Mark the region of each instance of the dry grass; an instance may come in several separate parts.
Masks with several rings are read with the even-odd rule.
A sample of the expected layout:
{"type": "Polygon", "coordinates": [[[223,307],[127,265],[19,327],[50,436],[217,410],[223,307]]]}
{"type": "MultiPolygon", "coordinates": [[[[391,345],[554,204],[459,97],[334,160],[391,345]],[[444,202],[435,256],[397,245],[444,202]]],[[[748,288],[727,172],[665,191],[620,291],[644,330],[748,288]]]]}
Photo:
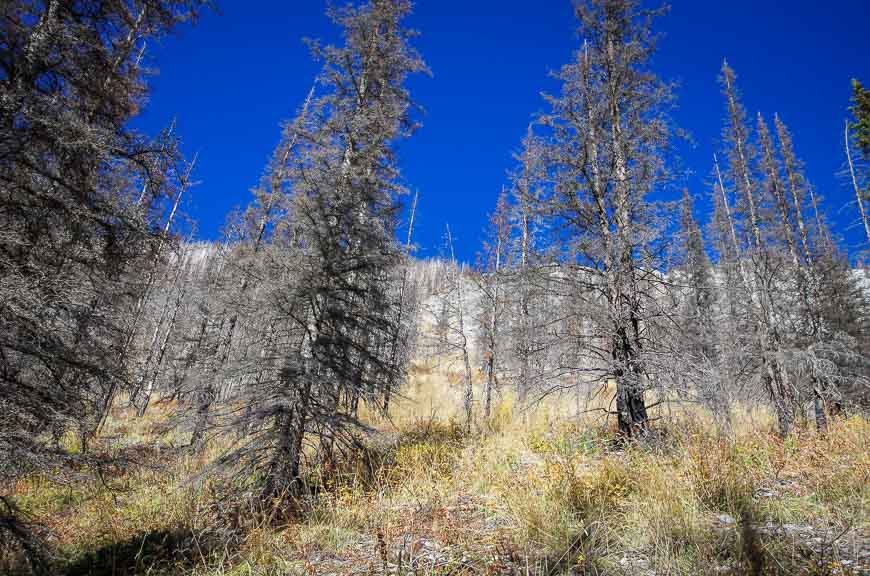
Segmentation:
{"type": "MultiPolygon", "coordinates": [[[[299,504],[299,513],[291,518],[256,509],[236,509],[232,518],[226,517],[221,486],[212,478],[196,485],[188,482],[208,458],[193,459],[173,450],[178,438],[160,438],[160,448],[142,452],[141,464],[130,471],[58,485],[36,477],[19,482],[10,492],[16,503],[36,521],[50,528],[58,573],[83,574],[511,574],[861,574],[870,570],[867,507],[870,496],[870,423],[859,417],[835,421],[826,436],[802,429],[784,442],[771,433],[772,423],[766,413],[737,412],[733,436],[719,437],[706,417],[688,408],[658,422],[653,436],[645,443],[625,445],[616,441],[612,427],[592,413],[578,418],[574,398],[547,400],[535,410],[520,412],[510,397],[501,398],[490,421],[477,423],[478,432],[465,437],[459,424],[461,385],[442,371],[420,366],[389,420],[371,419],[382,432],[372,440],[366,472],[357,461],[322,476],[323,490],[299,504]],[[234,526],[233,539],[215,527],[234,526]]],[[[105,433],[116,447],[155,444],[154,429],[164,416],[159,407],[143,419],[116,411],[105,433]]]]}

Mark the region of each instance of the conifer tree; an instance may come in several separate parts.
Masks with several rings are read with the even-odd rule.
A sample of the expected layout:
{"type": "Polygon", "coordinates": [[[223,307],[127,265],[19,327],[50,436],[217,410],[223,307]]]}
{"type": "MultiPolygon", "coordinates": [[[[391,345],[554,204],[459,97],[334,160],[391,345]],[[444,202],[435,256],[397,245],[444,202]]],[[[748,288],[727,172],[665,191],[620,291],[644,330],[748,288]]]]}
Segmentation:
{"type": "Polygon", "coordinates": [[[714,321],[714,305],[716,297],[711,264],[704,247],[704,243],[700,228],[694,216],[692,202],[688,189],[684,189],[681,210],[681,225],[685,246],[685,268],[686,282],[689,291],[687,316],[691,323],[689,329],[691,342],[698,347],[700,353],[707,358],[714,359],[716,355],[715,345],[712,339],[714,321]]]}
{"type": "Polygon", "coordinates": [[[0,10],[0,217],[0,273],[3,280],[0,310],[0,456],[4,480],[33,468],[52,468],[63,452],[55,442],[69,429],[78,429],[84,445],[93,432],[109,392],[126,383],[125,315],[132,286],[131,263],[150,261],[162,235],[161,218],[174,188],[178,155],[174,138],[167,133],[152,141],[130,130],[129,121],[138,114],[147,93],[142,60],[145,39],[162,36],[179,23],[192,18],[203,2],[151,0],[133,3],[49,2],[5,1],[0,10]]]}
{"type": "MultiPolygon", "coordinates": [[[[202,0],[146,0],[127,2],[9,0],[0,4],[0,487],[2,493],[24,475],[42,473],[57,477],[87,467],[89,444],[115,390],[128,385],[129,355],[125,345],[132,294],[139,292],[135,264],[149,262],[162,245],[164,211],[178,183],[176,169],[180,159],[175,138],[167,131],[152,140],[132,131],[129,125],[144,104],[147,94],[143,61],[145,40],[165,35],[181,22],[194,18],[202,0]],[[70,452],[62,441],[68,433],[78,434],[81,451],[70,452]]],[[[39,569],[38,548],[27,542],[27,533],[11,508],[0,513],[0,541],[19,540],[39,569]]]]}
{"type": "MultiPolygon", "coordinates": [[[[801,162],[797,159],[790,131],[777,115],[775,123],[786,178],[793,237],[792,243],[799,246],[791,256],[795,266],[792,275],[794,320],[789,326],[790,337],[797,352],[795,364],[805,373],[802,395],[813,399],[817,427],[823,431],[827,425],[826,407],[862,403],[867,394],[866,366],[870,359],[865,352],[868,335],[868,301],[857,277],[845,257],[830,240],[830,233],[818,213],[818,206],[811,188],[806,181],[801,162]],[[807,224],[803,214],[815,212],[815,218],[807,224]]],[[[780,210],[783,220],[787,218],[786,213],[780,210]]]]}
{"type": "Polygon", "coordinates": [[[520,406],[524,409],[530,391],[541,384],[540,371],[537,367],[540,347],[535,337],[542,331],[536,329],[540,315],[536,313],[536,304],[540,303],[537,278],[542,260],[539,253],[538,238],[540,230],[539,204],[544,165],[542,141],[534,134],[530,125],[522,145],[522,151],[514,157],[519,164],[511,175],[514,210],[513,223],[514,228],[516,269],[513,275],[514,296],[510,305],[512,312],[512,344],[517,363],[515,382],[520,406]]]}
{"type": "Polygon", "coordinates": [[[859,215],[865,231],[868,247],[870,247],[870,191],[870,179],[867,167],[870,162],[870,91],[866,90],[858,80],[853,79],[852,83],[853,93],[851,111],[853,118],[853,122],[846,122],[844,141],[850,179],[854,192],[859,215]],[[851,146],[853,142],[861,157],[862,163],[853,155],[851,146]]]}
{"type": "Polygon", "coordinates": [[[558,74],[563,89],[559,96],[547,97],[551,110],[539,120],[552,133],[546,156],[548,176],[553,182],[545,208],[568,238],[562,253],[569,261],[583,266],[575,274],[597,294],[587,312],[592,315],[591,334],[577,335],[578,340],[589,344],[587,352],[600,368],[602,382],[612,377],[616,384],[616,411],[620,431],[628,437],[644,433],[649,419],[644,395],[650,384],[645,359],[652,309],[658,306],[652,291],[651,271],[660,269],[663,245],[662,224],[648,195],[666,183],[665,156],[672,135],[666,114],[671,90],[649,70],[649,60],[656,46],[650,22],[657,13],[643,10],[632,0],[594,0],[578,4],[576,10],[584,45],[558,74]]]}
{"type": "Polygon", "coordinates": [[[350,406],[358,399],[376,408],[382,406],[384,392],[400,385],[405,369],[390,352],[400,331],[393,313],[398,292],[393,286],[404,253],[396,238],[400,195],[404,194],[395,158],[395,143],[413,133],[412,103],[404,82],[408,75],[427,70],[409,41],[413,34],[401,26],[412,5],[406,0],[374,0],[360,5],[329,9],[329,17],[342,28],[344,45],[323,47],[312,42],[313,55],[323,62],[323,72],[304,118],[291,125],[300,136],[281,171],[281,188],[288,197],[286,214],[275,224],[268,253],[275,280],[271,296],[280,318],[272,355],[280,360],[275,372],[262,378],[245,398],[252,406],[235,426],[251,431],[243,445],[222,459],[223,463],[244,461],[263,472],[266,495],[280,494],[285,489],[298,490],[304,477],[303,442],[316,437],[319,455],[328,458],[334,449],[355,445],[355,431],[361,430],[350,406]]]}
{"type": "Polygon", "coordinates": [[[849,108],[854,120],[850,127],[853,133],[857,147],[865,159],[870,158],[870,90],[865,89],[860,81],[853,79],[852,84],[853,95],[852,96],[852,106],[849,108]]]}
{"type": "Polygon", "coordinates": [[[749,296],[747,313],[757,335],[757,342],[752,354],[757,367],[758,379],[776,410],[780,434],[788,434],[795,420],[796,392],[785,365],[788,346],[782,324],[787,308],[786,299],[780,297],[786,286],[781,275],[783,254],[775,242],[778,237],[773,211],[769,209],[770,189],[782,187],[771,155],[766,165],[763,151],[761,161],[761,177],[753,170],[756,161],[755,150],[750,144],[750,130],[736,84],[736,74],[724,61],[721,72],[720,81],[726,105],[727,117],[723,134],[728,153],[728,177],[736,193],[736,199],[733,223],[744,233],[737,240],[740,256],[739,265],[742,271],[742,282],[749,296]]]}
{"type": "Polygon", "coordinates": [[[750,380],[760,384],[776,412],[780,435],[788,434],[809,401],[814,402],[818,428],[826,428],[825,402],[841,398],[843,390],[863,387],[865,379],[857,368],[866,362],[855,343],[864,336],[856,324],[847,328],[841,318],[864,318],[865,302],[822,219],[816,197],[804,177],[787,128],[777,116],[774,123],[779,141],[778,150],[765,120],[759,113],[753,142],[731,68],[724,63],[721,79],[728,117],[724,134],[728,152],[727,180],[736,198],[733,211],[729,211],[729,194],[721,176],[718,183],[726,213],[744,301],[735,305],[743,324],[754,339],[741,347],[750,380]],[[804,217],[813,212],[811,221],[804,217]]]}
{"type": "Polygon", "coordinates": [[[668,276],[680,287],[682,301],[679,316],[681,326],[673,355],[680,359],[674,363],[674,380],[687,380],[685,391],[697,395],[727,431],[730,426],[730,397],[722,363],[721,348],[726,347],[730,335],[722,336],[725,320],[718,312],[719,299],[714,271],[705,247],[700,227],[693,213],[693,203],[688,189],[684,189],[681,205],[679,263],[676,273],[668,276]]]}

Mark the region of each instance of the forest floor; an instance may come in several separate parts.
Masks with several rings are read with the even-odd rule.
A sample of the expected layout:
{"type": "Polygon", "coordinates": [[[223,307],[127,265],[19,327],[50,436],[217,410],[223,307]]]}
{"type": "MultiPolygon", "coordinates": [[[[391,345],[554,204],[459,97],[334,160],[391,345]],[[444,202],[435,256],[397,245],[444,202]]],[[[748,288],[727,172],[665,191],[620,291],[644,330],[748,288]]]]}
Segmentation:
{"type": "MultiPolygon", "coordinates": [[[[143,418],[118,408],[105,428],[103,442],[113,450],[123,450],[131,464],[59,482],[36,476],[12,486],[11,497],[34,525],[44,527],[54,573],[77,575],[168,574],[237,575],[296,574],[511,575],[600,574],[628,575],[701,574],[870,574],[870,423],[860,416],[834,420],[824,436],[805,426],[783,441],[774,435],[770,416],[760,412],[736,412],[731,437],[722,437],[697,409],[661,413],[648,440],[631,444],[617,442],[613,427],[593,412],[578,417],[574,400],[551,399],[532,410],[518,414],[509,398],[500,401],[491,420],[470,435],[458,424],[459,384],[447,371],[417,368],[390,421],[374,420],[367,457],[317,470],[319,490],[298,500],[292,508],[252,509],[243,496],[231,497],[226,478],[196,474],[225,447],[216,441],[204,455],[192,456],[184,449],[181,435],[156,435],[170,408],[158,405],[143,418]]],[[[0,545],[0,572],[13,570],[11,558],[3,559],[0,545]]]]}

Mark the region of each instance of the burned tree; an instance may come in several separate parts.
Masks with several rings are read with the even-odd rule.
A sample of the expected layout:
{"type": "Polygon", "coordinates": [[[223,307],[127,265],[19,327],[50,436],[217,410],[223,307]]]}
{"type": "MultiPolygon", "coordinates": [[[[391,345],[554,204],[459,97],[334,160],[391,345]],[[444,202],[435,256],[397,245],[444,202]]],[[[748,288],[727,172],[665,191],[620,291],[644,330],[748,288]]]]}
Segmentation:
{"type": "Polygon", "coordinates": [[[0,305],[0,496],[0,538],[22,548],[36,571],[48,570],[39,561],[38,543],[24,523],[18,522],[14,505],[2,494],[21,476],[37,472],[60,477],[88,462],[88,447],[111,392],[127,383],[127,351],[122,347],[135,277],[129,273],[137,262],[150,261],[163,234],[159,223],[174,186],[173,167],[180,161],[175,142],[167,132],[152,141],[132,132],[128,125],[144,103],[147,92],[142,64],[145,39],[162,36],[178,24],[193,17],[203,2],[151,0],[121,3],[11,0],[0,4],[0,305]],[[76,433],[81,451],[67,451],[67,434],[76,433]]]}
{"type": "MultiPolygon", "coordinates": [[[[688,384],[682,392],[690,396],[695,396],[706,405],[724,430],[730,429],[730,412],[729,367],[723,364],[722,349],[730,350],[728,345],[735,334],[727,312],[723,313],[716,273],[706,251],[700,227],[694,215],[692,198],[685,188],[681,205],[680,232],[677,245],[677,266],[668,274],[673,287],[679,289],[670,291],[676,301],[676,318],[680,328],[674,343],[674,357],[672,379],[688,384]]],[[[719,249],[725,252],[720,264],[729,264],[728,248],[721,247],[722,240],[728,241],[727,228],[723,235],[713,227],[720,242],[719,249]]],[[[720,201],[718,201],[716,219],[721,219],[720,201]]],[[[726,285],[730,277],[726,271],[726,285]]]]}
{"type": "Polygon", "coordinates": [[[4,476],[53,466],[62,455],[57,442],[69,429],[78,430],[83,443],[92,435],[104,401],[117,386],[126,382],[126,353],[123,346],[132,276],[127,274],[132,263],[150,260],[162,234],[159,222],[174,185],[172,168],[179,159],[173,138],[165,134],[153,142],[129,130],[128,123],[139,111],[147,92],[141,62],[146,38],[164,35],[177,24],[194,16],[202,2],[150,0],[132,3],[50,2],[4,2],[0,12],[0,195],[0,275],[3,279],[0,301],[0,457],[4,476]]]}
{"type": "Polygon", "coordinates": [[[484,245],[484,251],[479,258],[478,270],[475,276],[481,303],[477,317],[480,348],[483,352],[483,368],[486,375],[483,404],[484,408],[483,416],[485,420],[490,419],[493,393],[498,387],[498,372],[504,370],[505,363],[501,356],[504,346],[502,341],[506,318],[506,277],[504,270],[510,266],[507,259],[511,237],[510,208],[506,192],[503,190],[498,199],[495,211],[490,216],[488,238],[484,245]]]}
{"type": "Polygon", "coordinates": [[[547,177],[552,183],[544,202],[562,242],[562,257],[576,269],[571,276],[586,285],[585,293],[592,294],[590,332],[574,336],[582,343],[592,366],[600,368],[600,380],[613,379],[616,384],[616,410],[620,432],[630,437],[645,433],[648,417],[644,396],[646,388],[644,363],[647,311],[656,304],[648,281],[657,266],[662,235],[654,204],[647,197],[664,184],[665,155],[671,136],[666,111],[670,90],[650,71],[648,62],[656,46],[650,28],[654,12],[641,11],[636,2],[625,0],[596,0],[579,4],[576,10],[584,43],[572,62],[564,66],[557,76],[562,84],[561,95],[547,97],[551,110],[539,120],[551,133],[546,153],[547,177]]]}
{"type": "Polygon", "coordinates": [[[513,205],[512,224],[512,253],[516,264],[510,275],[509,282],[514,294],[506,304],[510,311],[511,319],[510,335],[513,352],[516,359],[514,382],[521,409],[525,410],[530,392],[543,384],[541,358],[544,346],[540,338],[541,330],[541,267],[544,261],[541,251],[541,218],[543,212],[540,208],[544,175],[543,141],[535,135],[530,125],[523,141],[521,151],[514,157],[518,165],[510,175],[513,205]]]}
{"type": "Polygon", "coordinates": [[[306,452],[330,459],[333,451],[356,445],[355,432],[361,428],[351,408],[358,401],[381,408],[386,390],[396,390],[404,376],[403,356],[391,354],[397,336],[405,333],[396,326],[397,293],[394,284],[404,251],[396,238],[400,196],[405,193],[395,161],[394,145],[415,130],[410,97],[404,85],[407,76],[427,69],[409,42],[412,35],[401,23],[411,8],[406,0],[375,0],[360,6],[329,10],[329,15],[344,31],[343,47],[311,45],[315,56],[325,64],[304,118],[291,126],[299,141],[284,162],[279,183],[288,208],[271,230],[269,247],[265,249],[270,282],[268,297],[276,311],[273,335],[265,355],[274,359],[274,369],[252,381],[244,400],[251,406],[235,424],[251,431],[242,445],[222,459],[223,463],[244,461],[263,471],[267,495],[297,489],[302,485],[306,452]]]}
{"type": "Polygon", "coordinates": [[[866,386],[860,367],[867,362],[859,351],[866,300],[833,243],[821,216],[816,197],[804,177],[789,132],[779,118],[774,118],[779,150],[761,113],[757,116],[755,138],[749,128],[732,69],[725,63],[722,68],[721,81],[727,114],[724,136],[729,162],[724,174],[715,166],[727,247],[719,253],[724,272],[737,280],[727,288],[731,306],[729,322],[738,323],[752,336],[730,342],[745,368],[743,376],[746,390],[759,389],[773,406],[781,436],[789,433],[810,400],[814,403],[818,428],[825,429],[824,402],[839,397],[839,387],[866,386]],[[734,299],[733,292],[744,296],[734,299]]]}

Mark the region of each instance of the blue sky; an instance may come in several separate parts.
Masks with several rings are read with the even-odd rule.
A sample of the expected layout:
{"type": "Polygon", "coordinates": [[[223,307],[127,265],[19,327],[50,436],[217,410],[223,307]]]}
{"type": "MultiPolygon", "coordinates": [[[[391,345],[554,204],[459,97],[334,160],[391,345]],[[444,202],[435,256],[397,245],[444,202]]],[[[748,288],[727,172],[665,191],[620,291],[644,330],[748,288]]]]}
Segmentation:
{"type": "MultiPolygon", "coordinates": [[[[408,25],[422,32],[416,43],[434,75],[410,80],[413,97],[426,109],[422,129],[400,148],[401,167],[408,186],[421,192],[415,239],[423,256],[440,252],[445,221],[450,223],[461,259],[472,260],[480,245],[487,213],[492,209],[532,115],[544,107],[539,93],[558,89],[547,74],[569,60],[578,42],[571,0],[419,0],[408,25]]],[[[693,192],[706,197],[713,152],[718,149],[724,109],[716,80],[723,56],[736,71],[750,118],[759,110],[771,120],[776,111],[790,127],[811,181],[825,198],[828,216],[853,250],[862,241],[850,190],[839,173],[843,166],[842,133],[852,76],[870,84],[870,52],[865,38],[870,2],[855,0],[767,2],[743,0],[715,1],[673,0],[670,13],[657,23],[664,36],[652,66],[664,79],[680,81],[675,122],[692,134],[695,146],[682,146],[683,163],[696,173],[686,181],[693,192]]],[[[187,155],[199,151],[195,188],[185,211],[198,222],[199,237],[217,239],[228,211],[245,204],[278,140],[281,122],[291,117],[306,95],[319,68],[301,40],[306,37],[338,42],[337,32],[324,15],[325,0],[218,0],[221,14],[206,13],[199,23],[149,48],[150,65],[160,70],[151,80],[152,93],[148,107],[134,126],[152,134],[175,118],[187,155]]],[[[699,216],[706,220],[707,203],[698,204],[699,216]]]]}

